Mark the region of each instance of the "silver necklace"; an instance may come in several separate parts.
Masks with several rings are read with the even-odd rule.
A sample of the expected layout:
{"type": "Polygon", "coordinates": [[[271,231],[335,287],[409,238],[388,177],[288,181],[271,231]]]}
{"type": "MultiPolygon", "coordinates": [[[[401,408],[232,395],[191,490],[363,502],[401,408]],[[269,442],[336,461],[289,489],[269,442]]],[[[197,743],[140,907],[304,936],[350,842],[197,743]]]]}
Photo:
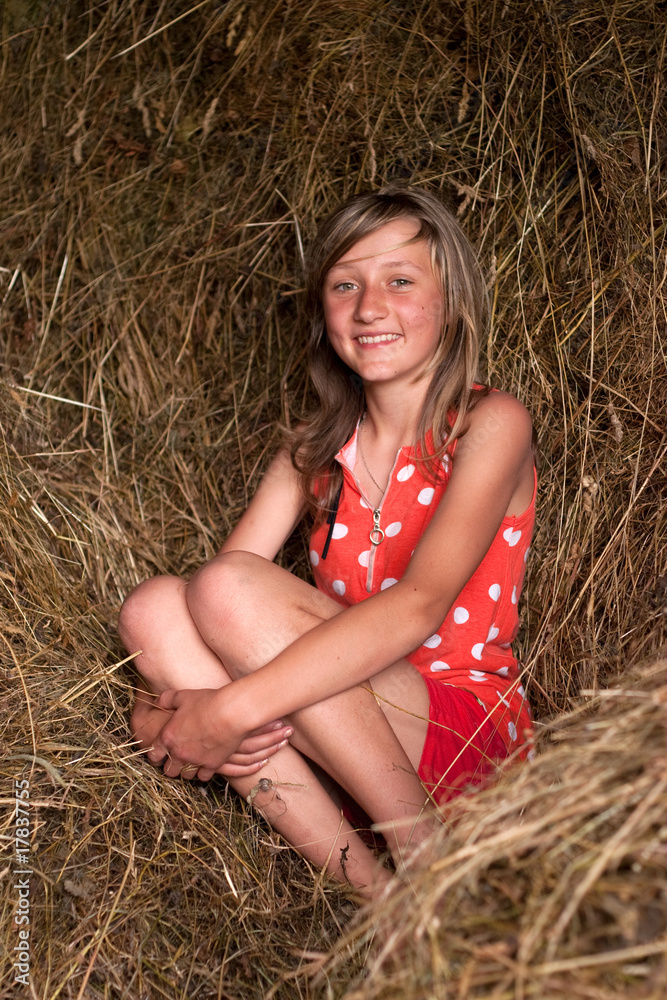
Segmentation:
{"type": "Polygon", "coordinates": [[[359,451],[364,467],[371,480],[381,494],[380,503],[372,510],[373,522],[373,527],[370,533],[369,538],[373,546],[379,545],[385,537],[385,532],[380,526],[380,508],[389,485],[389,479],[383,489],[375,479],[369,468],[364,455],[360,432],[365,420],[365,415],[364,413],[357,436],[359,451]]]}
{"type": "MultiPolygon", "coordinates": [[[[381,494],[381,500],[383,499],[388,487],[389,481],[383,489],[373,475],[368,465],[364,454],[361,437],[361,433],[359,433],[358,438],[359,452],[365,469],[373,483],[380,492],[381,494]]],[[[365,422],[365,413],[360,424],[360,432],[365,422]]]]}

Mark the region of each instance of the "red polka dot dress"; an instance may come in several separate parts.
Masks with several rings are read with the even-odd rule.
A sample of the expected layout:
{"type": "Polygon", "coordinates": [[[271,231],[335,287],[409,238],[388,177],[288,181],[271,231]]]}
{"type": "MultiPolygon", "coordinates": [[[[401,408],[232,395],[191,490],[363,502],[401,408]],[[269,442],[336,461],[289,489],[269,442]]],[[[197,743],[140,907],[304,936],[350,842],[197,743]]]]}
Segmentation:
{"type": "MultiPolygon", "coordinates": [[[[432,681],[470,692],[483,708],[506,755],[525,756],[531,728],[530,711],[520,682],[518,665],[510,647],[519,629],[518,606],[533,529],[535,513],[535,489],[530,505],[521,515],[504,518],[485,557],[457,598],[441,626],[407,657],[432,687],[432,681]]],[[[333,528],[325,522],[310,535],[310,557],[317,587],[346,608],[392,586],[403,576],[413,552],[448,486],[456,444],[443,458],[438,483],[430,482],[413,446],[399,450],[381,506],[374,512],[353,472],[357,454],[357,430],[336,457],[343,470],[344,481],[333,528]],[[379,544],[372,545],[369,537],[374,525],[385,533],[379,544]]]]}

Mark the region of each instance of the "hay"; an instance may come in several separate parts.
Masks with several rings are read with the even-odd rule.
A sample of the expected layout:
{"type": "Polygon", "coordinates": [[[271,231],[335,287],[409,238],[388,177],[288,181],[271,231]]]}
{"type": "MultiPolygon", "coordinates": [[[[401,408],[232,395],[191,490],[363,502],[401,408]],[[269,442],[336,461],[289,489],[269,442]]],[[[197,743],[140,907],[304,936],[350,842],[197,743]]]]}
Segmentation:
{"type": "MultiPolygon", "coordinates": [[[[397,178],[442,192],[479,248],[492,292],[494,324],[485,350],[488,378],[518,393],[534,414],[542,452],[540,507],[520,640],[531,697],[542,719],[569,708],[581,688],[596,691],[664,644],[665,577],[664,460],[666,447],[664,149],[665,14],[660,3],[618,2],[394,2],[152,3],[116,0],[98,4],[7,1],[1,8],[0,249],[0,638],[2,645],[3,802],[10,807],[14,777],[28,775],[33,806],[32,977],[35,995],[49,997],[459,996],[660,996],[665,983],[658,814],[665,806],[660,698],[615,696],[561,724],[564,738],[530,769],[507,779],[501,790],[472,799],[442,848],[442,865],[415,876],[417,895],[389,905],[401,965],[377,948],[367,963],[368,934],[363,919],[326,960],[351,912],[343,894],[320,881],[220,784],[203,790],[165,780],[132,752],[126,726],[132,679],[113,627],[118,605],[133,584],[157,572],[189,573],[212,554],[243,508],[275,444],[274,421],[307,405],[302,346],[295,336],[302,309],[300,251],[319,217],[348,193],[397,178]]],[[[12,995],[15,893],[8,869],[3,884],[2,995],[12,995]]],[[[283,564],[306,576],[303,542],[297,537],[283,555],[283,564]]],[[[14,833],[8,807],[2,836],[14,833]]]]}
{"type": "Polygon", "coordinates": [[[623,685],[605,690],[550,726],[541,736],[542,754],[527,768],[452,809],[436,847],[437,861],[414,872],[411,886],[399,889],[339,943],[328,970],[351,960],[349,955],[374,936],[381,941],[360,985],[345,992],[349,1000],[387,1000],[412,996],[517,998],[586,997],[663,997],[667,988],[667,824],[667,660],[638,669],[623,685]]]}

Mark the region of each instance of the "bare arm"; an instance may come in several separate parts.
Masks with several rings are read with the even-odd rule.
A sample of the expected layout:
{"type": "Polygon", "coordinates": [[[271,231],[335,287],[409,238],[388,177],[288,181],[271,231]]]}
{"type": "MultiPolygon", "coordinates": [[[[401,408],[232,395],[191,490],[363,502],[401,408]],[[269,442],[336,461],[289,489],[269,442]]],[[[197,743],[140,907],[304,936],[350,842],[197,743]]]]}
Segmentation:
{"type": "Polygon", "coordinates": [[[223,761],[238,737],[274,718],[314,704],[364,681],[416,648],[440,626],[452,604],[485,555],[505,515],[522,511],[529,503],[533,485],[530,418],[524,408],[512,397],[493,393],[474,410],[469,431],[457,447],[456,460],[448,488],[403,577],[397,584],[323,623],[301,637],[262,670],[241,679],[209,697],[206,726],[193,727],[187,716],[191,707],[196,715],[202,708],[190,704],[189,692],[166,692],[159,704],[178,711],[160,736],[174,758],[195,759],[204,763],[200,777],[223,761]],[[194,747],[190,733],[197,733],[194,747]]]}
{"type": "Polygon", "coordinates": [[[247,509],[221,548],[221,553],[236,550],[249,551],[272,561],[303,515],[304,505],[298,483],[297,475],[287,451],[281,450],[275,457],[264,475],[256,492],[247,509]]]}
{"type": "MultiPolygon", "coordinates": [[[[246,511],[223,545],[220,554],[236,550],[251,552],[269,560],[273,559],[301,516],[303,505],[297,477],[287,451],[281,451],[272,461],[246,511]]],[[[287,741],[294,730],[272,713],[270,719],[244,733],[219,771],[229,777],[237,777],[256,772],[263,764],[265,758],[277,752],[287,741]]],[[[144,714],[142,722],[144,734],[148,734],[146,742],[155,744],[148,757],[157,765],[164,758],[159,733],[169,715],[162,712],[162,721],[155,730],[155,719],[144,714]]],[[[208,712],[211,690],[205,690],[202,717],[208,712]]],[[[183,773],[185,777],[193,778],[194,774],[191,770],[183,773]]],[[[190,691],[192,698],[198,697],[197,691],[190,691]]]]}

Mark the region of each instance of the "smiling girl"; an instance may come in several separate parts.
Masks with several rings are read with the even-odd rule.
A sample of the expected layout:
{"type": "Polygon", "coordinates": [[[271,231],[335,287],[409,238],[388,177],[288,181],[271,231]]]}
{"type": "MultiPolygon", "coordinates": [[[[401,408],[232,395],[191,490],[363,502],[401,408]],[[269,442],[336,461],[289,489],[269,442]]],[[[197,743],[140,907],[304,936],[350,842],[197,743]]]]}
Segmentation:
{"type": "Polygon", "coordinates": [[[220,773],[305,857],[370,897],[390,878],[341,811],[324,779],[327,774],[381,827],[397,866],[425,840],[435,820],[432,807],[485,780],[507,756],[525,756],[531,721],[511,643],[518,629],[517,608],[533,526],[536,483],[529,414],[514,397],[475,383],[486,295],[476,256],[453,218],[435,197],[419,189],[389,188],[355,197],[335,211],[319,230],[308,260],[311,377],[321,405],[290,437],[269,468],[246,512],[215,557],[186,582],[175,577],[149,579],[132,592],[121,609],[119,632],[129,652],[142,651],[135,661],[144,683],[131,720],[133,733],[166,775],[207,780],[220,773]],[[272,562],[303,516],[311,516],[310,554],[316,588],[298,579],[272,562]]]}

